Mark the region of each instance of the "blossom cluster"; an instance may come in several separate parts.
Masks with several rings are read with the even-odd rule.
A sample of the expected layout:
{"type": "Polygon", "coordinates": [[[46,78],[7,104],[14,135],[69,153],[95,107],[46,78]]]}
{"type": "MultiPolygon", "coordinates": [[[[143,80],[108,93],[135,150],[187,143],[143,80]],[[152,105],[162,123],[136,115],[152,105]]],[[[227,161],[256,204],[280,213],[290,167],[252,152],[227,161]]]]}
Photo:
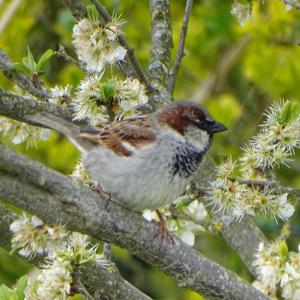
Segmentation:
{"type": "MultiPolygon", "coordinates": [[[[60,105],[67,105],[73,113],[74,120],[84,120],[93,125],[98,125],[104,122],[116,120],[131,116],[137,113],[137,108],[141,105],[147,103],[148,99],[144,85],[136,79],[132,78],[121,79],[115,78],[103,80],[106,65],[111,65],[123,60],[126,54],[126,49],[120,45],[118,37],[121,32],[120,29],[123,23],[116,18],[105,24],[102,23],[99,16],[82,19],[73,27],[73,44],[79,60],[85,65],[88,75],[79,84],[74,95],[72,95],[72,87],[68,85],[64,87],[56,86],[50,89],[50,93],[49,102],[60,105]]],[[[10,134],[13,138],[13,143],[17,144],[27,141],[29,145],[35,145],[39,139],[47,141],[50,131],[46,129],[11,120],[7,118],[1,117],[0,122],[0,131],[4,134],[10,134]]],[[[16,89],[16,92],[20,93],[20,91],[16,89]]]]}
{"type": "Polygon", "coordinates": [[[115,19],[108,23],[104,27],[100,20],[93,20],[89,18],[85,18],[78,22],[73,28],[73,44],[79,59],[86,64],[86,67],[89,72],[101,72],[107,64],[112,65],[118,61],[123,60],[127,52],[126,49],[119,44],[118,37],[122,23],[115,19]]]}
{"type": "Polygon", "coordinates": [[[300,298],[300,245],[297,253],[293,252],[289,252],[285,241],[281,240],[267,246],[262,243],[260,244],[253,263],[257,273],[258,281],[254,282],[254,286],[273,299],[276,299],[276,293],[280,292],[282,298],[288,300],[295,300],[300,298]]]}
{"type": "Polygon", "coordinates": [[[295,210],[292,204],[288,202],[288,193],[278,194],[268,187],[262,188],[264,189],[241,183],[235,178],[232,176],[237,164],[230,159],[221,164],[217,169],[217,176],[216,180],[212,182],[210,192],[206,198],[214,208],[216,211],[221,212],[226,215],[230,215],[233,219],[240,220],[247,214],[253,216],[257,214],[270,215],[276,217],[277,216],[283,220],[287,219],[292,216],[295,210]]]}
{"type": "Polygon", "coordinates": [[[300,116],[299,109],[295,103],[288,101],[284,102],[282,101],[272,105],[269,110],[265,113],[265,121],[260,127],[260,133],[253,138],[244,149],[244,153],[238,162],[234,162],[230,159],[220,165],[217,169],[217,176],[216,181],[212,182],[211,191],[208,195],[207,199],[215,209],[227,215],[231,215],[235,219],[239,220],[246,214],[253,216],[257,214],[270,215],[285,220],[292,216],[295,210],[293,206],[288,200],[288,193],[278,193],[271,187],[266,184],[265,187],[260,186],[256,187],[250,184],[246,184],[245,180],[250,182],[254,180],[258,180],[262,182],[267,182],[267,174],[273,168],[281,164],[288,164],[295,149],[300,147],[300,116]],[[234,172],[239,176],[234,176],[234,172]]]}
{"type": "Polygon", "coordinates": [[[0,117],[0,132],[4,135],[11,136],[13,144],[20,144],[26,141],[28,146],[35,146],[39,140],[47,140],[50,134],[50,130],[45,128],[37,127],[23,122],[19,122],[5,117],[0,117]]]}
{"type": "Polygon", "coordinates": [[[140,105],[147,103],[148,99],[146,95],[144,85],[140,83],[137,79],[129,78],[124,80],[112,79],[106,82],[102,80],[103,73],[99,74],[88,75],[79,85],[74,101],[72,105],[74,109],[74,119],[79,120],[87,120],[92,125],[97,125],[112,119],[116,119],[133,115],[135,113],[135,109],[140,105]]]}
{"type": "Polygon", "coordinates": [[[263,178],[263,173],[281,164],[287,165],[291,159],[290,158],[294,153],[294,149],[300,147],[300,116],[298,104],[288,101],[280,101],[272,105],[265,114],[266,120],[261,126],[261,130],[259,134],[252,139],[244,149],[244,154],[241,159],[242,173],[243,177],[251,179],[259,179],[263,178]]]}
{"type": "Polygon", "coordinates": [[[43,265],[37,278],[29,282],[26,291],[26,300],[61,299],[67,299],[67,296],[70,292],[72,281],[72,268],[73,263],[79,264],[83,264],[91,261],[95,263],[102,264],[106,263],[102,255],[96,253],[98,245],[91,246],[87,236],[79,233],[70,233],[59,226],[53,227],[44,225],[42,221],[35,216],[28,217],[24,213],[20,218],[11,224],[10,229],[13,233],[12,244],[13,249],[23,256],[32,258],[36,255],[44,255],[47,259],[47,263],[43,265]]]}

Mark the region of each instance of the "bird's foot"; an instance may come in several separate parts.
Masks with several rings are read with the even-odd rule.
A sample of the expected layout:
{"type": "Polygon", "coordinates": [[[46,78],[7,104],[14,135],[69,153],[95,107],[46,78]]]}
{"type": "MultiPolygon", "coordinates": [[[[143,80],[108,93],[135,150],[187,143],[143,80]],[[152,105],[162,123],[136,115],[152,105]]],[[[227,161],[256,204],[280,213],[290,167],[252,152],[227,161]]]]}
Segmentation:
{"type": "Polygon", "coordinates": [[[108,205],[110,200],[111,200],[111,195],[103,190],[100,184],[97,182],[94,187],[93,190],[94,191],[100,194],[100,196],[104,199],[105,203],[105,207],[106,209],[108,205]]]}
{"type": "Polygon", "coordinates": [[[164,240],[169,241],[173,244],[174,244],[174,239],[171,234],[167,228],[167,225],[165,220],[161,213],[160,214],[159,210],[155,210],[159,219],[158,223],[158,227],[160,234],[162,238],[162,243],[164,240]]]}

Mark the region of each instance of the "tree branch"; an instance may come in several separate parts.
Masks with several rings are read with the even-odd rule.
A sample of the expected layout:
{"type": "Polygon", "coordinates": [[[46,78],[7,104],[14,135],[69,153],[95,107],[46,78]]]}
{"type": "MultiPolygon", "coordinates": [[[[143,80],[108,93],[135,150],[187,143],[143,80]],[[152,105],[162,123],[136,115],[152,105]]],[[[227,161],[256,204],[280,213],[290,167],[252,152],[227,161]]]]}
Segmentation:
{"type": "Polygon", "coordinates": [[[18,215],[0,204],[0,246],[9,251],[11,250],[11,243],[12,235],[10,230],[10,226],[18,217],[18,215]]]}
{"type": "Polygon", "coordinates": [[[0,144],[0,196],[10,203],[38,216],[48,224],[66,224],[66,228],[72,231],[78,231],[108,242],[116,244],[127,249],[148,263],[157,267],[175,279],[179,286],[189,288],[212,299],[269,299],[253,287],[243,282],[231,272],[219,266],[180,241],[176,238],[173,244],[162,240],[156,224],[146,222],[140,214],[120,207],[112,201],[107,206],[97,193],[93,192],[78,182],[68,177],[50,169],[37,162],[33,162],[21,155],[12,152],[0,144]]]}
{"type": "Polygon", "coordinates": [[[117,268],[112,264],[109,271],[105,270],[100,267],[96,267],[91,263],[86,263],[77,268],[72,275],[75,280],[75,285],[79,286],[78,285],[79,281],[87,289],[94,299],[111,299],[134,300],[150,300],[152,299],[132,285],[121,276],[117,268]]]}
{"type": "Polygon", "coordinates": [[[169,75],[168,90],[172,95],[175,86],[177,74],[181,63],[181,61],[184,55],[184,50],[185,42],[188,26],[189,18],[191,13],[193,2],[193,0],[187,0],[186,3],[185,11],[182,25],[180,35],[180,37],[178,49],[172,69],[171,68],[169,75]]]}
{"type": "Polygon", "coordinates": [[[265,188],[269,188],[274,191],[280,194],[281,193],[287,193],[293,195],[298,198],[300,198],[300,189],[297,189],[280,185],[279,183],[275,181],[263,180],[259,181],[251,180],[239,180],[238,182],[242,184],[245,184],[252,187],[265,188]]]}
{"type": "Polygon", "coordinates": [[[49,97],[49,93],[45,87],[39,82],[35,85],[32,80],[26,76],[20,73],[13,69],[13,64],[9,57],[0,49],[0,68],[5,76],[9,79],[14,81],[20,88],[39,98],[44,99],[49,97]]]}
{"type": "MultiPolygon", "coordinates": [[[[95,299],[106,299],[110,297],[114,299],[135,300],[150,300],[152,299],[140,291],[124,279],[121,276],[117,268],[112,263],[109,270],[109,271],[102,267],[91,262],[78,266],[72,275],[75,285],[79,282],[84,285],[84,286],[93,297],[95,299]]],[[[10,229],[10,224],[18,218],[18,215],[1,205],[0,206],[0,246],[10,252],[12,235],[10,229]]]]}
{"type": "Polygon", "coordinates": [[[171,49],[173,46],[172,36],[171,19],[169,0],[150,0],[151,26],[151,62],[149,67],[149,71],[151,79],[157,82],[162,87],[166,88],[168,83],[169,68],[171,55],[171,49]]]}
{"type": "Polygon", "coordinates": [[[68,120],[72,120],[71,113],[65,108],[61,106],[51,103],[44,101],[40,101],[30,97],[26,96],[20,96],[4,90],[0,88],[0,114],[10,118],[29,123],[31,123],[25,119],[26,115],[36,114],[37,112],[46,111],[53,114],[57,116],[68,120]]]}

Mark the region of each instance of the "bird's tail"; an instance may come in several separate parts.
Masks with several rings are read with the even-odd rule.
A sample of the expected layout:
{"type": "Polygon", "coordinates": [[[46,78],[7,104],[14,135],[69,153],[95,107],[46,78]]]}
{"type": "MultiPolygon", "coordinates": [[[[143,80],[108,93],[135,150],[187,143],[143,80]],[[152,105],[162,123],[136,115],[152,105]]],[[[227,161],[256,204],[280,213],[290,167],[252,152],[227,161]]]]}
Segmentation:
{"type": "Polygon", "coordinates": [[[63,119],[46,112],[42,112],[34,115],[25,116],[27,120],[29,120],[35,124],[44,126],[57,131],[63,134],[69,138],[69,139],[80,152],[84,154],[91,148],[93,147],[92,143],[85,139],[80,136],[80,128],[72,123],[63,119]]]}

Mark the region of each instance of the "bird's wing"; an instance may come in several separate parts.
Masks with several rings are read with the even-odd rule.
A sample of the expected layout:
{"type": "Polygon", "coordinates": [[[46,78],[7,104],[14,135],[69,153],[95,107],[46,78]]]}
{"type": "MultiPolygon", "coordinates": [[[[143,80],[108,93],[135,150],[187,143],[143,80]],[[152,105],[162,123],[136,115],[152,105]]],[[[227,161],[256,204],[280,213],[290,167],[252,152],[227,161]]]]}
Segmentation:
{"type": "Polygon", "coordinates": [[[95,145],[99,145],[105,148],[109,149],[113,151],[118,155],[123,156],[128,156],[132,155],[135,150],[145,145],[155,141],[156,137],[155,133],[151,127],[151,123],[148,117],[136,117],[110,123],[104,126],[100,127],[82,127],[81,131],[79,136],[87,140],[95,145]]]}
{"type": "Polygon", "coordinates": [[[80,137],[80,127],[68,121],[61,118],[57,117],[52,114],[46,112],[42,112],[32,115],[27,115],[25,118],[35,124],[50,128],[56,130],[61,133],[68,137],[69,139],[81,153],[85,153],[95,146],[90,142],[84,138],[80,137]]]}

